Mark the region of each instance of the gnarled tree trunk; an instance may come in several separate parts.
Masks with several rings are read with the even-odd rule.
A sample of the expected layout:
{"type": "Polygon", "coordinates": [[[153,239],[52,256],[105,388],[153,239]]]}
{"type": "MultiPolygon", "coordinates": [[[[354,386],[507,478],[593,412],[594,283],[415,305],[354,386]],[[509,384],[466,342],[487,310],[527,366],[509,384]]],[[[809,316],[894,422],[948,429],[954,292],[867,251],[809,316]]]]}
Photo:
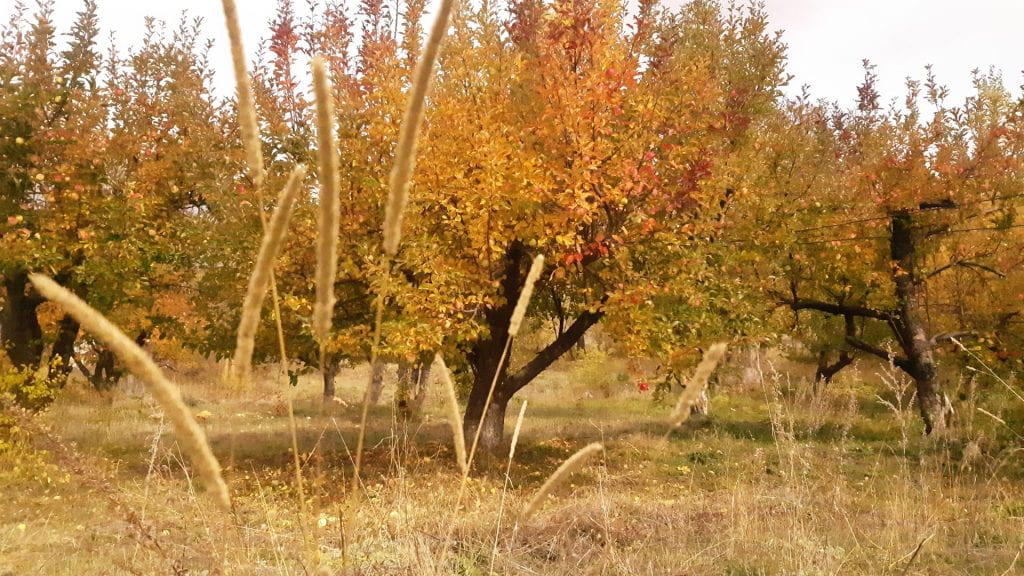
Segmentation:
{"type": "Polygon", "coordinates": [[[899,311],[894,327],[906,358],[905,365],[901,366],[915,381],[919,407],[927,433],[941,435],[946,427],[947,404],[939,388],[933,343],[927,335],[927,325],[923,307],[922,284],[915,271],[916,240],[913,227],[913,220],[909,212],[902,211],[894,214],[891,220],[891,257],[896,266],[893,276],[899,311]]]}
{"type": "MultiPolygon", "coordinates": [[[[472,443],[483,416],[488,394],[495,378],[507,334],[507,322],[504,329],[496,327],[500,335],[500,341],[493,339],[478,343],[471,352],[470,359],[474,374],[473,384],[470,390],[464,420],[464,432],[468,444],[472,443]]],[[[497,381],[481,432],[479,443],[481,448],[489,452],[497,450],[503,439],[504,417],[508,401],[511,397],[508,388],[507,361],[501,365],[501,372],[497,377],[497,381]]]]}

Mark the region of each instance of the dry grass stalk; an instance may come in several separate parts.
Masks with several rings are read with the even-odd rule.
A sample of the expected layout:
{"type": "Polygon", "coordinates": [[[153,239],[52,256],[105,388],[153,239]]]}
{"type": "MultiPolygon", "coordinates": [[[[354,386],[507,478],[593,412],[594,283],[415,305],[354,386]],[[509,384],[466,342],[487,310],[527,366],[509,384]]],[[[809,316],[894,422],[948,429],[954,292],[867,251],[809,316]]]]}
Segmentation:
{"type": "Polygon", "coordinates": [[[670,432],[684,423],[690,415],[690,409],[695,403],[706,386],[710,377],[725,354],[727,347],[726,343],[716,343],[709,348],[698,365],[692,377],[680,395],[669,420],[670,432]]]}
{"type": "Polygon", "coordinates": [[[182,400],[179,389],[167,379],[150,357],[130,338],[102,315],[75,295],[44,275],[32,274],[30,278],[33,284],[42,295],[61,306],[85,328],[106,345],[123,362],[130,372],[148,384],[152,394],[166,415],[170,419],[184,451],[196,467],[204,485],[214,497],[218,505],[225,510],[230,510],[231,502],[227,486],[221,474],[221,468],[210,448],[205,434],[182,400]]]}
{"type": "Polygon", "coordinates": [[[512,437],[510,447],[508,459],[509,469],[513,460],[521,429],[523,423],[528,401],[524,400],[522,404],[517,418],[512,437]]]}
{"type": "Polygon", "coordinates": [[[595,442],[583,448],[566,460],[562,464],[547,480],[529,502],[523,513],[523,519],[527,518],[537,511],[543,503],[545,498],[559,485],[563,482],[573,473],[580,469],[588,459],[604,449],[603,444],[595,442]]]}
{"type": "Polygon", "coordinates": [[[236,375],[243,379],[248,378],[251,368],[251,361],[260,315],[268,285],[270,281],[274,262],[280,249],[295,202],[306,172],[305,166],[300,165],[294,169],[278,200],[278,206],[271,219],[261,244],[253,272],[250,278],[247,291],[243,301],[242,312],[237,333],[234,360],[236,375]]]}
{"type": "MultiPolygon", "coordinates": [[[[395,163],[390,176],[389,194],[385,212],[383,248],[388,256],[394,257],[397,253],[401,237],[401,223],[408,196],[408,185],[414,168],[417,140],[422,119],[425,99],[442,40],[446,34],[454,0],[442,0],[422,55],[414,72],[407,108],[400,128],[395,163]]],[[[360,481],[360,472],[369,405],[370,391],[368,387],[364,398],[358,438],[356,447],[352,483],[353,489],[357,489],[360,481]]],[[[389,284],[390,275],[386,277],[377,301],[377,309],[371,353],[371,364],[376,361],[382,326],[383,307],[389,284]]],[[[469,464],[473,457],[470,453],[469,464]]]]}
{"type": "Polygon", "coordinates": [[[455,387],[449,371],[441,355],[437,354],[434,359],[445,390],[448,415],[453,434],[453,441],[460,472],[464,475],[468,473],[465,441],[455,387]]]}
{"type": "Polygon", "coordinates": [[[543,270],[544,264],[544,255],[539,255],[534,258],[526,280],[511,317],[509,329],[509,336],[514,337],[517,335],[527,310],[533,291],[535,283],[539,278],[543,270]]]}
{"type": "MultiPolygon", "coordinates": [[[[258,213],[261,225],[265,234],[268,226],[263,207],[264,201],[263,190],[265,182],[265,175],[256,109],[246,64],[245,55],[237,13],[237,8],[234,0],[223,0],[223,7],[232,55],[233,71],[235,77],[239,125],[245,154],[249,177],[253,185],[258,202],[258,213]]],[[[275,323],[277,331],[282,370],[284,372],[288,363],[276,280],[271,270],[270,281],[275,323]]]]}
{"type": "Polygon", "coordinates": [[[454,4],[454,0],[442,0],[422,55],[415,70],[407,108],[401,125],[394,167],[390,175],[389,193],[384,225],[384,250],[389,255],[394,256],[397,252],[401,237],[402,218],[408,197],[408,187],[414,168],[418,135],[422,122],[425,99],[430,83],[442,40],[446,34],[450,15],[454,4]]]}
{"type": "Polygon", "coordinates": [[[494,566],[498,553],[498,549],[506,498],[511,481],[510,473],[514,458],[519,436],[524,419],[528,401],[524,400],[519,411],[510,445],[503,487],[496,521],[494,542],[492,546],[492,550],[490,566],[488,570],[488,574],[494,574],[494,566]]]}
{"type": "Polygon", "coordinates": [[[319,197],[320,209],[318,235],[316,299],[313,314],[313,333],[322,344],[327,339],[332,321],[334,301],[334,281],[336,276],[338,239],[340,221],[339,176],[339,164],[334,126],[334,106],[330,83],[327,74],[324,60],[318,56],[312,60],[313,84],[316,102],[316,113],[318,140],[319,180],[320,184],[319,197]]]}
{"type": "Polygon", "coordinates": [[[247,68],[236,6],[234,0],[223,0],[223,8],[230,42],[236,86],[238,112],[241,135],[245,150],[250,179],[257,190],[262,190],[264,181],[264,170],[256,110],[247,68]]]}

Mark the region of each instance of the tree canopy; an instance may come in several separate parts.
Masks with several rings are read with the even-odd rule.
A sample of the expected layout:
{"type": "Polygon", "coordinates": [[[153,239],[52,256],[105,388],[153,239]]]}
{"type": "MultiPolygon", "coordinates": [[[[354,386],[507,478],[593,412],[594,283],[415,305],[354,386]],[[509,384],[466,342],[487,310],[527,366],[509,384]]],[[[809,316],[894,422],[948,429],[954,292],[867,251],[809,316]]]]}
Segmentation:
{"type": "MultiPolygon", "coordinates": [[[[314,110],[305,71],[311,57],[322,55],[333,79],[341,188],[341,227],[333,327],[323,343],[312,332],[318,191],[309,181],[275,270],[288,354],[313,367],[325,352],[330,363],[370,359],[374,301],[383,301],[382,356],[417,363],[440,349],[459,370],[468,393],[467,428],[485,427],[485,445],[498,445],[508,401],[600,323],[624,352],[674,362],[714,338],[759,339],[803,325],[802,340],[840,355],[830,374],[861,354],[890,361],[914,378],[927,428],[941,428],[945,407],[938,367],[962,345],[1008,365],[1021,362],[1019,324],[1024,298],[1021,259],[1022,105],[995,73],[975,75],[975,95],[954,106],[930,71],[923,82],[910,82],[904,103],[881,102],[870,65],[854,110],[803,97],[784,98],[786,47],[761,7],[694,0],[674,10],[646,0],[631,8],[615,0],[517,0],[463,4],[454,17],[429,97],[401,248],[392,259],[380,248],[388,174],[423,33],[424,0],[408,0],[397,7],[370,0],[349,11],[340,2],[312,2],[301,10],[283,0],[269,25],[252,71],[268,190],[281,186],[294,164],[316,165],[314,110]],[[530,262],[546,256],[530,313],[556,327],[536,352],[520,353],[514,366],[503,360],[511,316],[530,262]],[[487,422],[480,423],[491,382],[497,383],[487,422]]],[[[95,2],[86,1],[62,49],[46,2],[33,14],[20,7],[0,32],[0,304],[0,340],[11,365],[59,387],[78,358],[79,326],[69,317],[55,317],[26,281],[29,272],[44,271],[145,339],[155,331],[205,353],[228,356],[264,216],[274,207],[244,172],[235,102],[215,97],[199,23],[185,19],[171,29],[150,19],[143,42],[124,54],[100,52],[95,2]]],[[[272,314],[264,314],[256,350],[257,361],[277,353],[272,314]]]]}

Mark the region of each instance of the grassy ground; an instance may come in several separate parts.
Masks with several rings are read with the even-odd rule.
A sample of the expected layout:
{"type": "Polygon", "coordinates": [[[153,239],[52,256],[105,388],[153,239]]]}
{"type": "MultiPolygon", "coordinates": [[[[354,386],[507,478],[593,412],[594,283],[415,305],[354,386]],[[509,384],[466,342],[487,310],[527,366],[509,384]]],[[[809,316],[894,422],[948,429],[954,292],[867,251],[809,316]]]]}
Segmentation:
{"type": "MultiPolygon", "coordinates": [[[[295,405],[304,469],[300,504],[289,447],[287,402],[270,382],[245,395],[180,380],[195,411],[210,413],[204,424],[236,498],[234,515],[221,515],[206,496],[195,491],[168,428],[141,389],[130,384],[108,396],[73,387],[26,432],[35,451],[10,447],[0,455],[0,574],[306,574],[319,564],[325,574],[423,574],[433,571],[450,533],[444,573],[720,575],[789,574],[1012,574],[1024,571],[1024,488],[1021,459],[1022,408],[990,391],[982,407],[1005,424],[962,403],[957,434],[944,443],[924,439],[904,384],[871,367],[852,372],[817,399],[807,394],[802,367],[766,360],[754,378],[726,374],[713,396],[711,417],[690,423],[666,441],[662,423],[671,409],[629,383],[621,362],[595,356],[583,361],[562,363],[523,395],[530,401],[521,442],[506,484],[502,458],[483,460],[458,511],[454,507],[458,477],[439,397],[430,397],[424,421],[411,426],[395,422],[386,403],[372,413],[367,468],[361,494],[347,491],[364,367],[342,373],[338,396],[350,404],[321,405],[315,379],[301,380],[295,405]],[[606,443],[606,452],[563,486],[535,517],[518,522],[518,513],[546,477],[574,450],[596,439],[606,443]]],[[[508,410],[512,421],[519,400],[508,410]]]]}

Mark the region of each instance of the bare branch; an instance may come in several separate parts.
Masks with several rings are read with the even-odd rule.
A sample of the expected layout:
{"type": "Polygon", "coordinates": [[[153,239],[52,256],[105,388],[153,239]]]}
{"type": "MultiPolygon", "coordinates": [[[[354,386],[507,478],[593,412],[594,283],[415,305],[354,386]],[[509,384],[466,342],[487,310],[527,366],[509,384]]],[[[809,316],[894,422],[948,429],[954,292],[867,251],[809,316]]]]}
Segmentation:
{"type": "Polygon", "coordinates": [[[794,298],[782,301],[794,311],[805,310],[813,310],[836,316],[849,316],[869,318],[890,321],[896,316],[893,312],[882,310],[878,310],[862,306],[836,304],[810,299],[794,298]]]}
{"type": "Polygon", "coordinates": [[[987,265],[967,260],[956,260],[940,267],[926,275],[924,279],[930,279],[946,271],[955,267],[960,267],[987,272],[1001,278],[1005,278],[1006,274],[987,265]]]}
{"type": "Polygon", "coordinates": [[[976,337],[978,333],[971,331],[958,331],[954,332],[946,332],[937,334],[930,339],[931,345],[934,346],[944,341],[949,341],[971,337],[976,337]]]}
{"type": "Polygon", "coordinates": [[[909,360],[895,355],[887,350],[869,344],[855,337],[847,335],[846,340],[847,344],[856,349],[876,356],[888,362],[892,362],[896,366],[905,370],[909,367],[909,360]]]}

